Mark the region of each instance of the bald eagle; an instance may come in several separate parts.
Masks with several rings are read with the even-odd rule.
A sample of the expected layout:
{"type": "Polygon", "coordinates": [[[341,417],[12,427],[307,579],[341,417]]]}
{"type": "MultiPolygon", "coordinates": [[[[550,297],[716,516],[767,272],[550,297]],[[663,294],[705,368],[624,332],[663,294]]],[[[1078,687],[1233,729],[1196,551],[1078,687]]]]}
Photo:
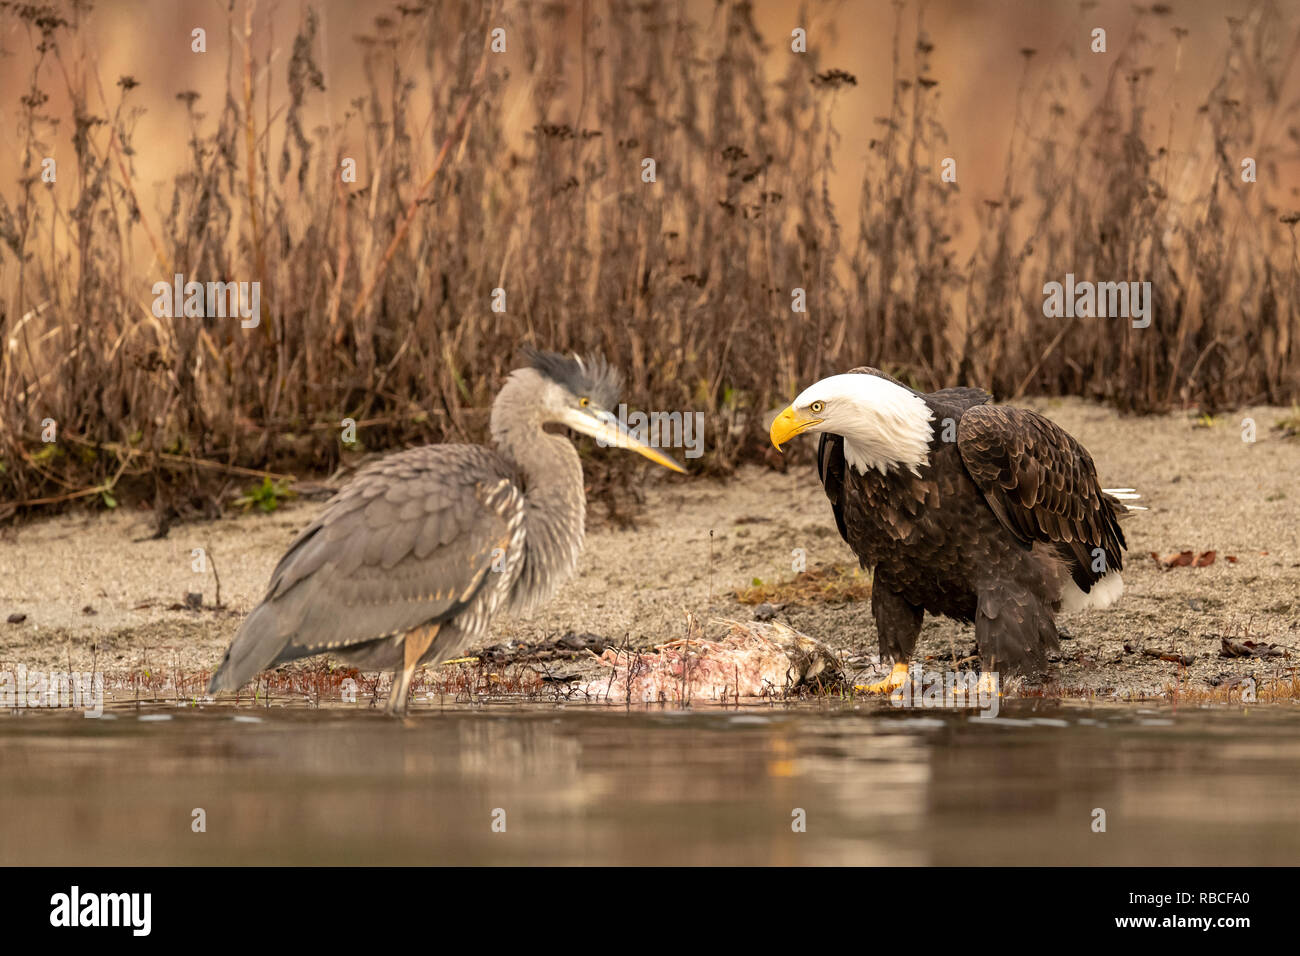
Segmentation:
{"type": "Polygon", "coordinates": [[[925,611],[973,624],[982,668],[987,673],[1039,676],[1046,672],[1049,652],[1058,649],[1057,612],[1110,606],[1122,593],[1122,563],[1126,542],[1117,520],[1131,509],[1120,500],[1138,497],[1129,489],[1101,489],[1090,454],[1058,425],[1030,410],[991,403],[991,394],[976,388],[949,388],[923,394],[874,369],[865,367],[821,380],[808,388],[774,419],[769,436],[777,448],[800,433],[819,432],[818,469],[840,533],[866,568],[874,568],[872,607],[882,657],[895,663],[889,678],[868,688],[881,693],[903,684],[925,611]]]}

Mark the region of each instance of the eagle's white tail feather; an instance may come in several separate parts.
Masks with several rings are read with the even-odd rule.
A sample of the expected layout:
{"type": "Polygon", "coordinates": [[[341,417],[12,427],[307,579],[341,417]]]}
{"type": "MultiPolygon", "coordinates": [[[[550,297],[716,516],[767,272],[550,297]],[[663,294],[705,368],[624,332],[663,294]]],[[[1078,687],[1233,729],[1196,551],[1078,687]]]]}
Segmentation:
{"type": "Polygon", "coordinates": [[[1070,612],[1089,609],[1104,609],[1115,603],[1121,595],[1124,587],[1121,575],[1117,572],[1111,571],[1098,580],[1086,594],[1071,579],[1067,579],[1061,595],[1061,611],[1070,612]]]}
{"type": "MultiPolygon", "coordinates": [[[[1112,489],[1102,489],[1103,493],[1107,494],[1121,501],[1132,501],[1141,499],[1142,495],[1132,488],[1114,488],[1112,489]]],[[[1148,510],[1146,507],[1130,504],[1125,506],[1128,511],[1143,511],[1148,510]]]]}

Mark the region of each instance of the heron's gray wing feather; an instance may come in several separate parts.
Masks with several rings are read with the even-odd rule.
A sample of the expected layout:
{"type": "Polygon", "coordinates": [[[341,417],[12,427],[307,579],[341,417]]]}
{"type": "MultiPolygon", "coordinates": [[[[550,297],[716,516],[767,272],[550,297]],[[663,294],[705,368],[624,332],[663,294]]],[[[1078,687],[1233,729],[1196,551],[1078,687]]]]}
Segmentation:
{"type": "Polygon", "coordinates": [[[233,689],[273,664],[326,651],[352,647],[455,616],[474,596],[492,567],[495,549],[508,549],[523,521],[523,498],[509,461],[489,449],[466,445],[441,445],[414,449],[386,457],[362,470],[297,538],[275,568],[265,599],[246,619],[213,680],[213,689],[233,689]]]}

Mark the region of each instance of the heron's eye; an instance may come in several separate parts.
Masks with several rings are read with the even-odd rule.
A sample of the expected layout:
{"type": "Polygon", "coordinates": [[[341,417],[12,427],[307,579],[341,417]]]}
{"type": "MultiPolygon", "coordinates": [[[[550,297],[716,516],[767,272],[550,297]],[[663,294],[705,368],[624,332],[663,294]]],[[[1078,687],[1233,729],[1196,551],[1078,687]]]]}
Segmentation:
{"type": "Polygon", "coordinates": [[[590,398],[584,396],[579,399],[579,405],[584,408],[590,406],[590,398]]]}
{"type": "Polygon", "coordinates": [[[812,412],[818,414],[822,412],[824,408],[824,403],[820,401],[816,401],[811,404],[810,408],[812,412]]]}

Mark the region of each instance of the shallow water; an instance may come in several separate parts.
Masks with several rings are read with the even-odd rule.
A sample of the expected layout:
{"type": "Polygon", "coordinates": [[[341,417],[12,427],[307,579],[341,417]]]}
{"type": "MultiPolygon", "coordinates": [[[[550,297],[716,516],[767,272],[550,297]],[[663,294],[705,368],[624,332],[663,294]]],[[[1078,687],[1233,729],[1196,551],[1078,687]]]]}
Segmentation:
{"type": "Polygon", "coordinates": [[[1010,702],[995,721],[964,713],[821,706],[677,711],[588,706],[486,705],[419,711],[402,724],[355,708],[114,707],[98,720],[66,712],[20,711],[0,716],[0,864],[470,863],[809,864],[1288,864],[1300,863],[1300,709],[1167,709],[1010,702]],[[1092,832],[1095,807],[1106,812],[1106,833],[1092,832]],[[206,811],[206,832],[192,832],[194,809],[206,811]],[[796,809],[805,813],[806,833],[791,830],[796,809]]]}

